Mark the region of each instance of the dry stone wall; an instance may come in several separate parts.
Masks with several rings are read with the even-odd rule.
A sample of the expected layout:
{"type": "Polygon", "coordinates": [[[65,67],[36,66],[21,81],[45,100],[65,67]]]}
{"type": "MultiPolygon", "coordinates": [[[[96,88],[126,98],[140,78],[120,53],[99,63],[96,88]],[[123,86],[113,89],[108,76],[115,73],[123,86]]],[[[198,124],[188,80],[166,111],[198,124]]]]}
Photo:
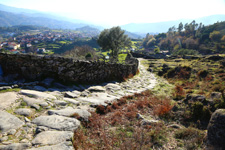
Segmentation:
{"type": "Polygon", "coordinates": [[[42,79],[46,77],[51,77],[56,78],[65,82],[89,83],[96,82],[100,82],[116,80],[122,80],[127,77],[131,74],[135,75],[138,69],[138,60],[134,58],[129,58],[126,64],[109,63],[97,61],[87,61],[75,60],[71,58],[68,58],[52,56],[31,55],[25,54],[6,54],[0,53],[0,64],[2,68],[4,75],[12,74],[16,74],[20,77],[31,80],[37,80],[42,79]]]}

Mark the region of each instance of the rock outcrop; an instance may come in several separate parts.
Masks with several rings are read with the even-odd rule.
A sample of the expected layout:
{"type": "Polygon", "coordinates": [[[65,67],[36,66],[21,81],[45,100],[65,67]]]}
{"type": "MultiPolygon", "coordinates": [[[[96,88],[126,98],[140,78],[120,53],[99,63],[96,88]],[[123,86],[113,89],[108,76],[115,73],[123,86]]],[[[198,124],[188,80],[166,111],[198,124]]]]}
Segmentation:
{"type": "Polygon", "coordinates": [[[225,149],[225,117],[225,109],[217,109],[212,115],[208,126],[207,141],[208,147],[215,149],[221,150],[225,149]]]}

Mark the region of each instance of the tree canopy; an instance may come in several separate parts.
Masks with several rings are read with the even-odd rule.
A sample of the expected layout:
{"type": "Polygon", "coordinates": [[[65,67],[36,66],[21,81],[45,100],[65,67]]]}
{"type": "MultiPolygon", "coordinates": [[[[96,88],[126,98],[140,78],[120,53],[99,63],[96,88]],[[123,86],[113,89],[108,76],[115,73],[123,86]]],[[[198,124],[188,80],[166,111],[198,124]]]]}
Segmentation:
{"type": "Polygon", "coordinates": [[[98,41],[97,41],[100,46],[105,50],[111,50],[111,59],[117,60],[119,51],[123,48],[128,47],[131,45],[131,41],[129,37],[123,33],[126,32],[123,30],[118,26],[110,29],[106,29],[101,32],[99,36],[98,41]]]}
{"type": "Polygon", "coordinates": [[[162,50],[169,50],[171,54],[175,54],[175,55],[183,53],[184,54],[203,54],[220,53],[225,53],[225,21],[223,22],[218,22],[212,25],[206,26],[205,26],[201,23],[198,24],[194,19],[192,22],[184,24],[181,22],[176,29],[175,25],[174,27],[169,28],[167,33],[162,33],[157,35],[153,35],[147,34],[142,44],[144,48],[149,49],[153,51],[155,46],[157,46],[162,50]],[[189,50],[191,51],[188,53],[186,52],[189,50]]]}

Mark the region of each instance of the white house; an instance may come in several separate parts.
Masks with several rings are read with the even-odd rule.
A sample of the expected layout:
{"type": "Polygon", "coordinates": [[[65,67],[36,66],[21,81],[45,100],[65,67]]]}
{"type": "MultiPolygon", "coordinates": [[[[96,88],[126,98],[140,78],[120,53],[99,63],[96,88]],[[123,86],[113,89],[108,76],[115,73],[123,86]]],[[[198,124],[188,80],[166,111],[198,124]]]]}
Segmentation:
{"type": "Polygon", "coordinates": [[[43,48],[39,48],[36,50],[38,51],[36,52],[41,54],[46,52],[47,51],[43,48]]]}
{"type": "Polygon", "coordinates": [[[27,47],[31,47],[33,45],[29,43],[30,44],[26,44],[27,47]]]}
{"type": "Polygon", "coordinates": [[[8,47],[16,50],[17,49],[20,47],[20,46],[21,45],[14,42],[10,42],[12,43],[8,43],[8,47]]]}

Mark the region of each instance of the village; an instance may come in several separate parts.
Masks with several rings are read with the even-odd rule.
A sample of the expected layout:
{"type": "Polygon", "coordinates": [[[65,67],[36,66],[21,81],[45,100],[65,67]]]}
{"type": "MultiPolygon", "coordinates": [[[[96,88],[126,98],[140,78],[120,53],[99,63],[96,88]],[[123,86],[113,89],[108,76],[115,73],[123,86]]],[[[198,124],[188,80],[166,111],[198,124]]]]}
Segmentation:
{"type": "Polygon", "coordinates": [[[44,31],[36,30],[31,30],[24,33],[20,33],[20,34],[12,32],[7,33],[8,36],[6,38],[2,38],[0,32],[0,51],[3,52],[11,53],[15,54],[20,53],[31,53],[29,52],[40,54],[49,53],[53,51],[62,47],[63,45],[70,44],[76,39],[83,39],[92,37],[92,35],[90,34],[86,34],[78,31],[74,31],[54,30],[48,30],[44,31]]]}

